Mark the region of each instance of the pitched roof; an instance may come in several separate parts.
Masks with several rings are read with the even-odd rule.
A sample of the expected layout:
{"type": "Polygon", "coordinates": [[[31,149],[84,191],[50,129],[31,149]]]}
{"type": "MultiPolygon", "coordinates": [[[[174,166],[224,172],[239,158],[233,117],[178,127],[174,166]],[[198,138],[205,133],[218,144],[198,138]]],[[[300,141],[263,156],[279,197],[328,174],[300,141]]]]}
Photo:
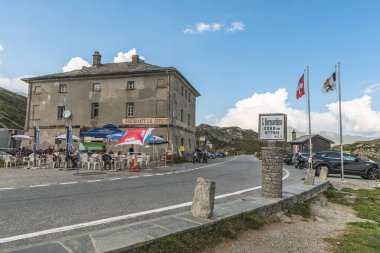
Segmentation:
{"type": "MultiPolygon", "coordinates": [[[[295,139],[296,140],[289,141],[290,144],[301,144],[307,142],[309,139],[309,135],[303,135],[305,136],[301,136],[295,139]]],[[[334,142],[318,134],[315,134],[311,135],[312,140],[314,138],[319,138],[324,140],[332,144],[334,143],[334,142]]]]}
{"type": "Polygon", "coordinates": [[[156,65],[148,64],[141,60],[137,62],[125,62],[117,63],[101,64],[97,66],[86,67],[82,67],[82,69],[65,72],[46,75],[28,78],[23,78],[22,80],[28,83],[37,81],[52,80],[77,79],[75,78],[103,77],[133,75],[166,72],[173,72],[179,75],[179,77],[185,81],[191,88],[195,92],[198,97],[200,94],[191,84],[176,68],[172,67],[161,67],[156,65]]]}

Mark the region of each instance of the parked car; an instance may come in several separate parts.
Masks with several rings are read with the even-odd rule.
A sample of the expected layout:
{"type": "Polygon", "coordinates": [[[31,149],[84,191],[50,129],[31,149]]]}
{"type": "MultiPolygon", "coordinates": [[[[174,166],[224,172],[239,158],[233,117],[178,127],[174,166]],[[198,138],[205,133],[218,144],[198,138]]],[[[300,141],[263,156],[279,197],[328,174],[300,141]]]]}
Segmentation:
{"type": "MultiPolygon", "coordinates": [[[[379,171],[378,164],[374,162],[370,161],[365,161],[355,156],[349,154],[343,153],[343,162],[344,174],[361,176],[362,178],[371,179],[379,179],[379,171]]],[[[322,152],[317,152],[312,158],[313,167],[316,171],[316,175],[319,175],[322,167],[325,166],[328,168],[328,174],[341,174],[341,156],[340,152],[328,151],[324,151],[322,152]]]]}
{"type": "Polygon", "coordinates": [[[283,163],[287,164],[285,165],[290,165],[294,164],[295,160],[295,157],[297,153],[288,153],[290,154],[286,154],[283,159],[283,163]]]}

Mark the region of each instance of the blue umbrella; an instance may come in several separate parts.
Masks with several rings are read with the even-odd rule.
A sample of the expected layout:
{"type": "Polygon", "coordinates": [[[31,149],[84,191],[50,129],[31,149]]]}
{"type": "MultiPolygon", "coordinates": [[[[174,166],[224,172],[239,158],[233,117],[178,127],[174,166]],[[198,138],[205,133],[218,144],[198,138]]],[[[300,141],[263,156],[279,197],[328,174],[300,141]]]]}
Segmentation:
{"type": "Polygon", "coordinates": [[[73,136],[72,133],[72,128],[70,124],[67,128],[66,140],[67,140],[66,146],[66,150],[67,154],[73,149],[73,144],[72,146],[73,138],[72,140],[73,136]]]}
{"type": "Polygon", "coordinates": [[[125,132],[119,132],[111,134],[110,134],[105,137],[109,140],[119,141],[125,134],[125,132]]]}
{"type": "Polygon", "coordinates": [[[83,132],[81,132],[79,136],[84,137],[103,138],[107,138],[108,135],[111,135],[117,133],[124,133],[122,130],[118,129],[115,125],[111,124],[107,124],[102,127],[104,128],[99,128],[93,129],[83,132]]]}

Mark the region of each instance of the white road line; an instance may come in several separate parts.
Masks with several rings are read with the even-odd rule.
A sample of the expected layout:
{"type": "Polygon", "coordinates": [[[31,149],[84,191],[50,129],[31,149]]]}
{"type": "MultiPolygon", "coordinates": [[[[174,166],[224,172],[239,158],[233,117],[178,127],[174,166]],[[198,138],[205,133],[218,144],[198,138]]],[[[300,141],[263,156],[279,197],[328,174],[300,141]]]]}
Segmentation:
{"type": "Polygon", "coordinates": [[[0,188],[0,190],[11,190],[16,188],[13,187],[9,187],[5,188],[0,188]]]}
{"type": "Polygon", "coordinates": [[[141,175],[144,177],[150,177],[154,175],[151,174],[147,174],[149,175],[141,175]]]}
{"type": "Polygon", "coordinates": [[[32,188],[37,187],[41,187],[50,186],[50,184],[43,184],[39,185],[36,185],[28,186],[32,188]]]}
{"type": "MultiPolygon", "coordinates": [[[[4,238],[0,238],[0,244],[25,239],[31,238],[39,236],[61,232],[82,228],[104,224],[136,217],[142,216],[144,215],[166,211],[180,208],[190,206],[192,205],[192,201],[166,207],[129,214],[120,216],[114,217],[83,223],[67,226],[45,230],[26,234],[20,235],[4,238]]],[[[215,198],[219,199],[231,196],[236,195],[250,191],[256,190],[261,188],[261,186],[251,188],[221,195],[216,196],[215,198]]],[[[289,177],[290,173],[285,169],[286,174],[283,178],[283,180],[289,177]]]]}
{"type": "Polygon", "coordinates": [[[135,178],[139,178],[141,176],[130,176],[132,177],[128,177],[128,179],[135,178]]]}
{"type": "Polygon", "coordinates": [[[58,184],[64,185],[75,184],[79,182],[63,182],[58,184]]]}
{"type": "Polygon", "coordinates": [[[90,183],[95,182],[99,182],[103,180],[100,179],[96,179],[98,180],[89,180],[86,182],[90,183]]]}
{"type": "Polygon", "coordinates": [[[123,178],[110,178],[109,180],[111,181],[115,180],[119,180],[123,178]]]}
{"type": "Polygon", "coordinates": [[[160,174],[155,174],[155,176],[160,176],[165,174],[162,173],[158,173],[160,174]]]}

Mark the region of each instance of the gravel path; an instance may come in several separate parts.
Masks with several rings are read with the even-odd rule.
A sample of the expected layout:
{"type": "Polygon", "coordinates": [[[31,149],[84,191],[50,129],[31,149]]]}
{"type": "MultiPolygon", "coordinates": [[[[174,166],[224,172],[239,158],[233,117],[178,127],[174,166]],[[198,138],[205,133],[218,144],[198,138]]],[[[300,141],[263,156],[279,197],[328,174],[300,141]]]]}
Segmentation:
{"type": "MultiPolygon", "coordinates": [[[[329,203],[322,195],[311,204],[312,217],[306,220],[301,217],[291,217],[291,223],[274,223],[266,224],[261,230],[249,230],[240,235],[238,239],[225,242],[210,250],[207,250],[203,253],[270,253],[274,252],[285,253],[302,253],[324,253],[329,252],[329,244],[324,241],[323,238],[337,237],[343,233],[346,223],[361,220],[355,216],[354,212],[351,208],[331,203],[329,203]]],[[[346,179],[342,182],[340,178],[328,178],[337,190],[343,187],[347,187],[355,189],[364,188],[370,189],[374,187],[380,187],[380,182],[358,179],[346,179]]]]}

